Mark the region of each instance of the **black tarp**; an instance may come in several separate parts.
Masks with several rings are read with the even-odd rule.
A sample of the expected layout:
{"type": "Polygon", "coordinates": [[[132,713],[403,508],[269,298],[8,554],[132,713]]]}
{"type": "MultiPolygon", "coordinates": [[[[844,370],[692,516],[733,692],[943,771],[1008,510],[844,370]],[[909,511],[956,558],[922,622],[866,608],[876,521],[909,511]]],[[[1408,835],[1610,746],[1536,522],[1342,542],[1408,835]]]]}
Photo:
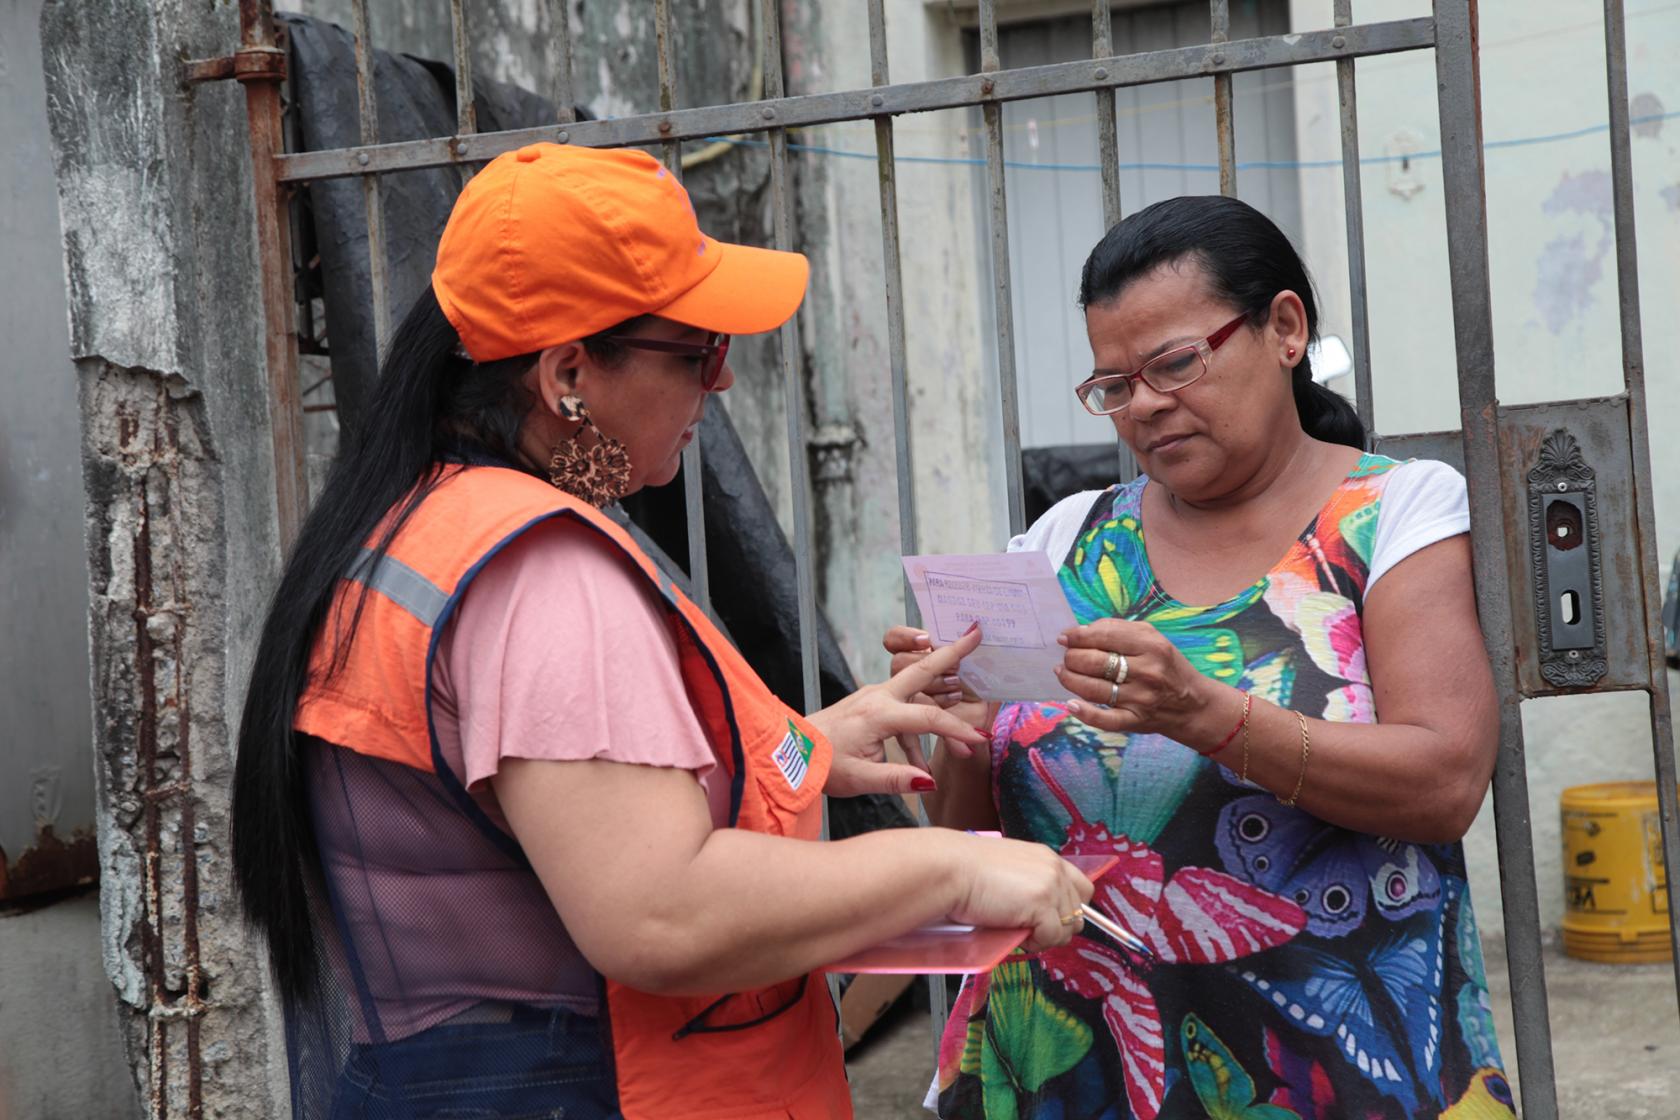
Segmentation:
{"type": "MultiPolygon", "coordinates": [[[[725,409],[711,407],[701,430],[710,582],[714,612],[756,672],[790,706],[803,708],[794,557],[725,409]]],[[[305,278],[306,290],[318,291],[325,307],[333,382],[342,427],[359,424],[376,372],[363,185],[357,179],[311,183],[303,201],[303,243],[312,246],[319,263],[305,278]]],[[[360,143],[353,37],[335,24],[286,15],[300,146],[304,151],[348,147],[360,143]]],[[[390,308],[394,321],[428,283],[437,242],[463,181],[459,168],[441,167],[381,176],[390,308]]],[[[453,68],[439,62],[376,50],[374,73],[381,143],[453,135],[456,118],[453,68]]],[[[626,504],[633,533],[686,590],[688,545],[681,475],[673,484],[634,495],[626,504]]],[[[474,79],[474,97],[480,131],[548,125],[556,119],[552,103],[515,86],[474,79]]],[[[898,798],[870,797],[838,800],[831,806],[831,831],[836,837],[913,823],[898,798]]],[[[833,704],[857,687],[827,620],[819,619],[819,659],[823,704],[833,704]]]]}
{"type": "Polygon", "coordinates": [[[1082,491],[1102,489],[1114,484],[1118,477],[1118,452],[1115,444],[1073,445],[1025,449],[1022,454],[1024,503],[1027,523],[1031,524],[1060,499],[1082,491]]]}

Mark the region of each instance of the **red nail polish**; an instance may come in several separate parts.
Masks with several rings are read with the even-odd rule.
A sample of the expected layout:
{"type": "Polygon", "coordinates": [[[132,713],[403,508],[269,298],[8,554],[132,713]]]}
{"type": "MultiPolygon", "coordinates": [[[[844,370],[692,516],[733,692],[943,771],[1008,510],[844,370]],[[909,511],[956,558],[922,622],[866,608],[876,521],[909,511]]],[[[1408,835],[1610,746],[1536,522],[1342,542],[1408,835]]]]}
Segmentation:
{"type": "Polygon", "coordinates": [[[932,792],[937,790],[937,785],[934,779],[930,777],[922,776],[911,779],[911,791],[918,793],[932,792]]]}
{"type": "Polygon", "coordinates": [[[961,636],[965,637],[979,628],[979,623],[977,619],[965,630],[961,636]]]}

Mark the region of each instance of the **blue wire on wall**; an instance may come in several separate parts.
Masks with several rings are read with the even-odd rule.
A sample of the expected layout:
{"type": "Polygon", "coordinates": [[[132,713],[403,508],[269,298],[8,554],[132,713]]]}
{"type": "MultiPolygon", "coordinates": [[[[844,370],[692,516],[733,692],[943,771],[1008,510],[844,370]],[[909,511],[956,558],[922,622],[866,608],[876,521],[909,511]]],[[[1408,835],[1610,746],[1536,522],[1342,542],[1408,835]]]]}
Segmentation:
{"type": "MultiPolygon", "coordinates": [[[[1568,131],[1484,142],[1484,152],[1562,142],[1609,132],[1608,122],[1568,131]]],[[[1238,170],[1340,169],[1341,159],[1307,161],[1238,161],[1238,170]]],[[[1122,171],[1168,171],[1218,173],[1218,163],[1123,162],[1119,166],[1122,171]]],[[[1006,160],[1005,167],[1013,170],[1082,173],[1101,173],[1099,164],[1033,163],[1006,160]]],[[[842,158],[876,160],[876,153],[789,142],[788,151],[842,158]]],[[[896,163],[984,167],[985,159],[975,157],[942,157],[898,155],[896,163]]],[[[1439,158],[1440,149],[1401,154],[1361,157],[1360,165],[1370,166],[1439,158]]],[[[1680,118],[1680,111],[1630,118],[1630,127],[1680,118]]],[[[731,137],[711,137],[706,142],[721,142],[743,147],[766,147],[768,141],[731,137]]]]}

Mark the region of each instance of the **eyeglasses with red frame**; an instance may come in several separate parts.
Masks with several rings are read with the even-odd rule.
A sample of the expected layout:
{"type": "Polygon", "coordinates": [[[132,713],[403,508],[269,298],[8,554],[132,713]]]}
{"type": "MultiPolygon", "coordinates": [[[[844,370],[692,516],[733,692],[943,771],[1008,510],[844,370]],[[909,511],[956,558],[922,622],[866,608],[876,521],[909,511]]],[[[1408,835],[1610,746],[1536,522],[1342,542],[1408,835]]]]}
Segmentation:
{"type": "Polygon", "coordinates": [[[1074,390],[1082,405],[1093,415],[1111,415],[1125,409],[1131,401],[1134,382],[1141,380],[1156,392],[1170,393],[1182,390],[1205,375],[1212,355],[1250,316],[1244,312],[1204,339],[1163,352],[1132,373],[1098,369],[1074,390]]]}
{"type": "Polygon", "coordinates": [[[730,346],[731,336],[720,332],[709,333],[704,342],[694,342],[612,334],[601,336],[603,340],[631,348],[657,352],[681,354],[705,359],[700,369],[702,391],[711,392],[719,382],[730,346]]]}

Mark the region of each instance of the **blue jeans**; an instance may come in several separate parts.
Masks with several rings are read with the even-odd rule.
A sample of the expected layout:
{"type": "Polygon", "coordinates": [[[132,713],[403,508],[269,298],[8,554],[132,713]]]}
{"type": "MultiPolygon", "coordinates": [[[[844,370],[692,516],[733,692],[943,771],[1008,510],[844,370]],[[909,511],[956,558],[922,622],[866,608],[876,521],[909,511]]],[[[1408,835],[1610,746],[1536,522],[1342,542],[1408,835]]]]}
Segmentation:
{"type": "Polygon", "coordinates": [[[337,1083],[330,1120],[620,1120],[612,1062],[604,1051],[598,1020],[567,1011],[515,1007],[508,1022],[445,1023],[396,1042],[355,1045],[337,1083]]]}

